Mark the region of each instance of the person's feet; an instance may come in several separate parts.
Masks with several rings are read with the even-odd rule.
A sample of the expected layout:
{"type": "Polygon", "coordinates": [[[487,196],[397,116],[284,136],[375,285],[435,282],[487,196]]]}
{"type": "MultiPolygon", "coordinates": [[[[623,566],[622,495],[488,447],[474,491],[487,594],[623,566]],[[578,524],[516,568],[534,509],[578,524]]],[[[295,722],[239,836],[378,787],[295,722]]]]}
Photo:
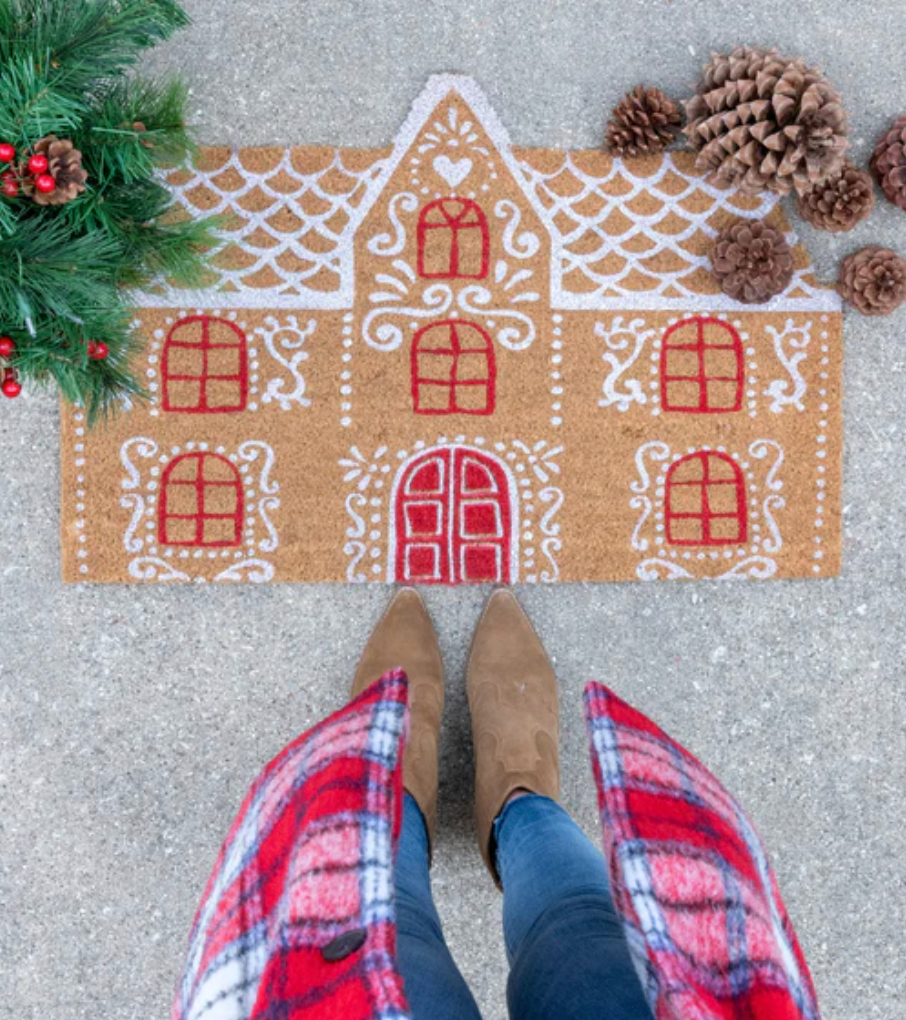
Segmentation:
{"type": "Polygon", "coordinates": [[[471,711],[476,774],[476,806],[478,837],[482,855],[495,881],[499,884],[492,843],[493,822],[511,795],[518,791],[538,793],[556,800],[559,795],[559,725],[557,680],[545,651],[531,624],[512,593],[500,589],[492,595],[479,622],[472,645],[467,674],[468,699],[471,711]]]}
{"type": "Polygon", "coordinates": [[[350,696],[355,697],[386,672],[399,667],[406,672],[409,683],[410,728],[403,761],[403,785],[416,801],[425,819],[430,844],[433,845],[437,812],[439,736],[444,699],[443,666],[435,630],[422,599],[414,589],[404,588],[394,598],[370,637],[356,671],[350,696]]]}

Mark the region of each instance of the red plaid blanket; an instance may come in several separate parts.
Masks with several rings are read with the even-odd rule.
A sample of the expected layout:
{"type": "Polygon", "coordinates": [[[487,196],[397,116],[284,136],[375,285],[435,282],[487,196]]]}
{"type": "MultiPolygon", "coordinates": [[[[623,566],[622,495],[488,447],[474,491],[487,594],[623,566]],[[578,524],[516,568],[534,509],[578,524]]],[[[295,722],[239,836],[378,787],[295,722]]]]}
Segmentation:
{"type": "Polygon", "coordinates": [[[401,980],[395,969],[392,856],[398,838],[402,807],[401,758],[406,720],[407,683],[402,671],[387,674],[353,702],[289,745],[264,769],[249,792],[219,854],[193,925],[187,960],[172,1012],[173,1020],[403,1020],[406,1013],[401,980]]]}
{"type": "Polygon", "coordinates": [[[585,711],[593,749],[592,756],[613,892],[657,1020],[818,1020],[819,1012],[811,978],[760,839],[736,801],[703,765],[643,715],[598,683],[586,686],[585,711]]]}
{"type": "MultiPolygon", "coordinates": [[[[171,1020],[406,1020],[408,1014],[396,961],[392,863],[401,819],[401,756],[407,721],[407,684],[401,671],[388,674],[345,708],[293,742],[264,769],[247,796],[221,850],[193,925],[185,970],[177,991],[171,1020]]],[[[737,803],[708,771],[646,718],[597,683],[586,689],[585,703],[614,897],[657,1020],[820,1020],[810,977],[761,843],[737,803]]]]}

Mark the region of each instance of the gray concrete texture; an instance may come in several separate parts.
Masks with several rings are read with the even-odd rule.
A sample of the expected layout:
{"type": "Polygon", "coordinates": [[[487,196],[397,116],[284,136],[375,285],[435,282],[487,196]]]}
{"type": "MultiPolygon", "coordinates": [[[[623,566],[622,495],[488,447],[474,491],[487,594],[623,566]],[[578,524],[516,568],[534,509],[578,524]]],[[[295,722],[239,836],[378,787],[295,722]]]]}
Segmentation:
{"type": "MultiPolygon", "coordinates": [[[[0,633],[0,1017],[18,1020],[148,1020],[166,1017],[193,913],[226,827],[257,769],[288,740],[343,702],[359,650],[387,600],[387,589],[316,586],[228,589],[63,587],[59,581],[58,412],[52,399],[27,396],[0,408],[0,633]]],[[[850,315],[846,324],[845,570],[841,580],[732,585],[580,585],[519,591],[556,663],[562,689],[564,800],[590,834],[599,837],[579,697],[587,677],[604,679],[702,757],[748,807],[769,846],[815,977],[827,1020],[901,1020],[906,993],[904,966],[906,821],[904,550],[906,539],[906,308],[877,322],[850,315]]],[[[856,158],[866,159],[877,133],[906,108],[906,25],[902,0],[852,6],[833,0],[620,0],[391,0],[311,0],[190,0],[195,26],[153,56],[154,70],[180,70],[192,87],[192,114],[207,142],[387,144],[430,72],[455,71],[475,75],[518,144],[594,146],[601,137],[606,109],[640,80],[685,96],[709,50],[743,42],[774,45],[819,61],[843,91],[853,119],[856,158]]],[[[500,937],[500,902],[474,846],[469,723],[464,694],[464,658],[484,591],[442,590],[427,593],[449,669],[435,891],[451,947],[488,1020],[503,1020],[506,970],[500,937]]],[[[843,253],[871,241],[906,247],[906,215],[882,203],[869,222],[842,239],[802,231],[823,275],[832,275],[843,253]]]]}

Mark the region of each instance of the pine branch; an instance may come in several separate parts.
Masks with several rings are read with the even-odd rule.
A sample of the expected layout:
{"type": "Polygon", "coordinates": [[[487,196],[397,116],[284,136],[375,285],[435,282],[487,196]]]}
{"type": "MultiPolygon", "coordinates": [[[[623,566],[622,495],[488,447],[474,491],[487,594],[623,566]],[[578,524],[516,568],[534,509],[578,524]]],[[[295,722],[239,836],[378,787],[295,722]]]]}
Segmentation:
{"type": "Polygon", "coordinates": [[[14,236],[0,239],[0,308],[19,308],[22,324],[48,313],[77,322],[81,320],[80,309],[87,305],[97,304],[104,307],[115,307],[119,302],[115,285],[123,248],[116,240],[100,231],[91,231],[76,237],[71,236],[63,220],[48,223],[36,218],[22,225],[14,236]]]}
{"type": "Polygon", "coordinates": [[[19,54],[4,63],[0,72],[0,138],[20,146],[50,133],[64,133],[76,127],[84,111],[83,102],[58,89],[42,75],[31,57],[19,54]]]}
{"type": "Polygon", "coordinates": [[[0,200],[0,236],[12,234],[16,228],[17,220],[16,214],[12,205],[0,200]]]}
{"type": "Polygon", "coordinates": [[[9,29],[0,32],[0,59],[10,59],[26,45],[35,58],[43,57],[42,71],[51,82],[58,82],[72,94],[93,94],[101,83],[115,78],[135,63],[142,50],[170,37],[175,31],[188,23],[188,17],[173,0],[7,0],[11,12],[8,18],[0,20],[0,27],[5,20],[9,29]]]}
{"type": "Polygon", "coordinates": [[[183,162],[194,148],[183,119],[188,91],[180,81],[159,82],[137,78],[131,78],[119,83],[106,94],[75,144],[84,152],[90,153],[90,167],[96,179],[116,178],[127,182],[147,177],[161,164],[177,164],[183,162]]]}
{"type": "Polygon", "coordinates": [[[90,425],[99,417],[105,417],[121,405],[125,397],[145,399],[146,395],[130,371],[130,361],[141,351],[142,339],[130,330],[128,313],[121,307],[111,309],[85,309],[86,321],[81,325],[65,320],[42,322],[33,336],[25,334],[17,343],[16,367],[32,384],[44,389],[57,388],[68,402],[85,405],[90,425]],[[90,359],[85,335],[107,345],[112,354],[102,361],[90,359]]]}
{"type": "Polygon", "coordinates": [[[190,219],[182,222],[164,225],[149,224],[123,236],[128,266],[141,267],[121,277],[121,284],[135,288],[152,285],[161,279],[173,285],[191,289],[200,288],[207,282],[209,271],[200,256],[214,247],[217,242],[214,232],[216,223],[190,219]]]}
{"type": "Polygon", "coordinates": [[[127,397],[143,397],[133,369],[144,340],[129,329],[132,290],[168,279],[191,288],[205,282],[204,252],[213,245],[212,224],[174,217],[174,201],[159,175],[161,166],[181,164],[194,148],[185,124],[186,89],[177,81],[150,81],[123,75],[144,49],[169,36],[189,20],[174,0],[0,0],[0,141],[15,146],[15,158],[0,168],[11,172],[19,191],[13,196],[0,195],[0,334],[13,336],[16,351],[0,363],[0,375],[10,367],[26,385],[57,388],[66,400],[86,406],[90,422],[117,409],[127,397]],[[37,203],[35,174],[26,164],[41,139],[62,204],[37,203]],[[71,144],[53,147],[46,136],[54,135],[71,144]],[[90,357],[103,343],[106,357],[90,357]]]}

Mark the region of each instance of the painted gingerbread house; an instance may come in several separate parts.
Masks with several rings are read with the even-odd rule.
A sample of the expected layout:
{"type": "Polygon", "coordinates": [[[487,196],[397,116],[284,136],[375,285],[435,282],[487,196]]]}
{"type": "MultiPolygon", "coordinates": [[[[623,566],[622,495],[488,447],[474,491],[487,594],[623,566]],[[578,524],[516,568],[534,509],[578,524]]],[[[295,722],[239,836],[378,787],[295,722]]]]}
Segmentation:
{"type": "Polygon", "coordinates": [[[734,217],[765,218],[790,230],[774,196],[750,197],[705,183],[687,153],[623,163],[598,151],[570,152],[516,148],[476,85],[465,77],[433,77],[391,147],[379,150],[293,149],[206,150],[196,165],[172,172],[170,182],[187,214],[216,213],[227,217],[207,288],[194,294],[162,289],[144,296],[133,325],[148,338],[144,363],[151,402],[129,408],[102,433],[87,435],[80,411],[68,422],[64,448],[65,572],[70,580],[272,580],[439,583],[828,575],[839,571],[840,304],[834,292],[817,283],[803,247],[795,245],[796,273],[786,292],[764,307],[744,307],[720,294],[707,268],[713,236],[734,217]]]}

